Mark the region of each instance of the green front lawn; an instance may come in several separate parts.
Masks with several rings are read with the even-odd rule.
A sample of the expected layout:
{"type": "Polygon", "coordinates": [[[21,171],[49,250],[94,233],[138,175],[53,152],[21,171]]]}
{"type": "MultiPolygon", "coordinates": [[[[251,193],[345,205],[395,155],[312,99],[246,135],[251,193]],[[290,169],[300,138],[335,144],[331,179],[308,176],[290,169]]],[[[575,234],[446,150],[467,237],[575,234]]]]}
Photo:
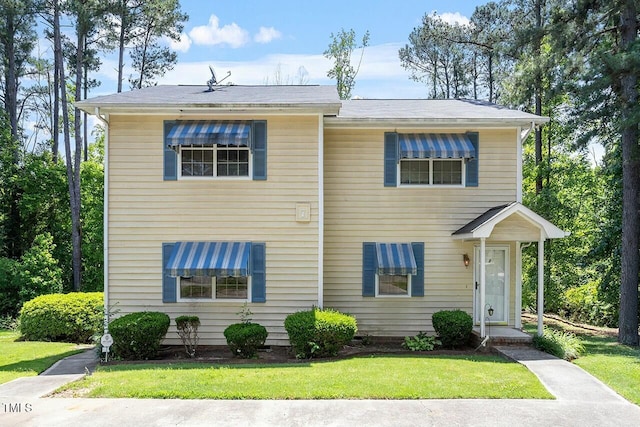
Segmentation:
{"type": "Polygon", "coordinates": [[[289,364],[221,365],[190,363],[167,365],[152,364],[118,365],[100,368],[89,377],[65,387],[65,391],[73,395],[87,397],[217,399],[355,399],[477,398],[548,399],[553,398],[531,373],[524,366],[491,356],[370,356],[338,360],[305,362],[289,364]]]}
{"type": "Polygon", "coordinates": [[[59,360],[63,358],[81,351],[77,345],[69,343],[35,342],[26,342],[16,341],[19,337],[19,333],[5,330],[0,330],[0,384],[7,382],[20,377],[31,376],[37,375],[45,370],[59,360]]]}
{"type": "Polygon", "coordinates": [[[581,336],[587,353],[574,361],[574,363],[604,382],[621,395],[636,405],[640,405],[640,348],[621,345],[617,343],[616,338],[591,336],[581,336]]]}
{"type": "MultiPolygon", "coordinates": [[[[582,340],[585,348],[585,353],[573,362],[606,384],[619,394],[635,404],[640,405],[640,348],[625,346],[617,343],[616,337],[611,335],[611,330],[591,330],[564,324],[556,320],[545,318],[545,323],[554,328],[561,329],[574,333],[582,340]]],[[[535,333],[535,325],[529,324],[524,327],[528,333],[535,333]]]]}

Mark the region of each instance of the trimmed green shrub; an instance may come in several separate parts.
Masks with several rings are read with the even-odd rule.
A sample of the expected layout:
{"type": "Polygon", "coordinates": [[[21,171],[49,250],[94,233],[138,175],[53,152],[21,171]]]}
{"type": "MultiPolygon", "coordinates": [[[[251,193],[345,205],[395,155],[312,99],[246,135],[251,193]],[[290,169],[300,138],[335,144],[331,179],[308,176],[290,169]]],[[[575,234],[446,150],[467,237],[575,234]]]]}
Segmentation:
{"type": "Polygon", "coordinates": [[[287,316],[284,323],[293,350],[298,358],[324,357],[335,356],[341,348],[352,340],[357,330],[356,319],[352,316],[330,309],[321,309],[315,308],[311,310],[297,312],[287,316]]]}
{"type": "Polygon", "coordinates": [[[473,321],[471,316],[463,310],[446,310],[434,313],[432,317],[432,324],[444,347],[458,347],[466,345],[470,338],[473,326],[473,321]]]}
{"type": "Polygon", "coordinates": [[[165,336],[168,330],[170,323],[170,319],[168,315],[158,312],[138,312],[125,315],[112,321],[109,326],[109,331],[113,338],[114,342],[111,348],[114,355],[123,359],[144,360],[156,357],[162,340],[165,336]]]}
{"type": "Polygon", "coordinates": [[[256,356],[258,348],[264,345],[267,337],[268,333],[265,327],[257,323],[247,322],[244,322],[231,325],[224,330],[224,335],[227,341],[228,346],[233,354],[245,358],[252,358],[256,356]]]}
{"type": "Polygon", "coordinates": [[[553,355],[559,358],[570,361],[578,358],[585,350],[582,341],[572,333],[557,330],[545,327],[542,336],[536,334],[533,339],[533,343],[536,348],[540,350],[553,355]]]}
{"type": "Polygon", "coordinates": [[[23,337],[27,340],[76,342],[80,343],[89,342],[93,335],[100,333],[103,326],[103,293],[99,292],[86,293],[52,294],[39,296],[25,303],[20,311],[20,330],[23,337]]]}

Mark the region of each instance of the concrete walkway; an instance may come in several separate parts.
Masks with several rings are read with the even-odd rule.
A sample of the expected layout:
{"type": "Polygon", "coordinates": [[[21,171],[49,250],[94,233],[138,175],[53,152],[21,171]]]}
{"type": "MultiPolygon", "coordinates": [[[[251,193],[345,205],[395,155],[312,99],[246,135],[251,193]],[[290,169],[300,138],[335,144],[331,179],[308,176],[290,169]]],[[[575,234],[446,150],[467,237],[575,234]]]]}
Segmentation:
{"type": "Polygon", "coordinates": [[[42,398],[60,385],[83,376],[84,368],[92,369],[90,353],[85,353],[66,359],[38,377],[22,378],[0,386],[0,426],[71,426],[80,425],[103,426],[212,426],[445,426],[640,426],[640,408],[623,399],[599,381],[576,366],[530,348],[507,347],[498,349],[508,357],[526,365],[556,397],[556,400],[489,400],[485,399],[431,400],[377,400],[249,401],[117,399],[42,398]],[[76,372],[67,373],[74,365],[76,372]]]}

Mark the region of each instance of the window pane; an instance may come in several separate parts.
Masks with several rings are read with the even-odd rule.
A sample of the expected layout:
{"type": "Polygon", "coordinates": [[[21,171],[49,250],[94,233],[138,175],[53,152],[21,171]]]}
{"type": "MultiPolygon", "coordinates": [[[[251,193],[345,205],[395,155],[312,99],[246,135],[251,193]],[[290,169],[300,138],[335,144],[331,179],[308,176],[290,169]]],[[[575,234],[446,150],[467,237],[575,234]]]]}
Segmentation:
{"type": "Polygon", "coordinates": [[[181,149],[181,168],[182,176],[213,176],[214,166],[213,153],[213,149],[208,147],[197,148],[189,147],[181,149]]]}
{"type": "Polygon", "coordinates": [[[379,275],[379,295],[408,295],[408,275],[379,275]]]}
{"type": "Polygon", "coordinates": [[[248,281],[246,276],[236,277],[229,276],[227,277],[218,277],[216,283],[216,299],[248,299],[248,281]]]}
{"type": "Polygon", "coordinates": [[[462,168],[463,160],[433,160],[433,185],[460,185],[462,182],[462,168]]]}
{"type": "Polygon", "coordinates": [[[212,277],[205,276],[203,277],[198,277],[193,276],[189,277],[180,277],[180,298],[207,299],[212,299],[212,277]]]}
{"type": "Polygon", "coordinates": [[[429,184],[429,159],[424,160],[402,160],[400,166],[401,184],[418,185],[425,185],[429,184]]]}
{"type": "Polygon", "coordinates": [[[233,147],[226,149],[218,149],[217,162],[218,160],[218,176],[249,176],[249,150],[245,148],[233,147]]]}

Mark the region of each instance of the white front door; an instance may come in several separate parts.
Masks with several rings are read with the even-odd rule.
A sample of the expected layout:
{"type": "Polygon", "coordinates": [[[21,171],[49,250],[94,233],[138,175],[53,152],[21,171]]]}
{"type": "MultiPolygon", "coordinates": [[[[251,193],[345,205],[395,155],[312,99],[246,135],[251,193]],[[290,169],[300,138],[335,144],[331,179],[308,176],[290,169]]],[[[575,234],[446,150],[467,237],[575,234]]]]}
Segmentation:
{"type": "Polygon", "coordinates": [[[486,323],[508,323],[509,313],[509,248],[506,246],[486,246],[486,263],[485,270],[486,274],[485,285],[485,307],[480,307],[480,247],[475,247],[474,256],[474,276],[475,288],[474,301],[474,318],[476,323],[480,323],[481,316],[484,316],[486,323]],[[493,308],[493,315],[489,314],[489,308],[493,308]]]}

